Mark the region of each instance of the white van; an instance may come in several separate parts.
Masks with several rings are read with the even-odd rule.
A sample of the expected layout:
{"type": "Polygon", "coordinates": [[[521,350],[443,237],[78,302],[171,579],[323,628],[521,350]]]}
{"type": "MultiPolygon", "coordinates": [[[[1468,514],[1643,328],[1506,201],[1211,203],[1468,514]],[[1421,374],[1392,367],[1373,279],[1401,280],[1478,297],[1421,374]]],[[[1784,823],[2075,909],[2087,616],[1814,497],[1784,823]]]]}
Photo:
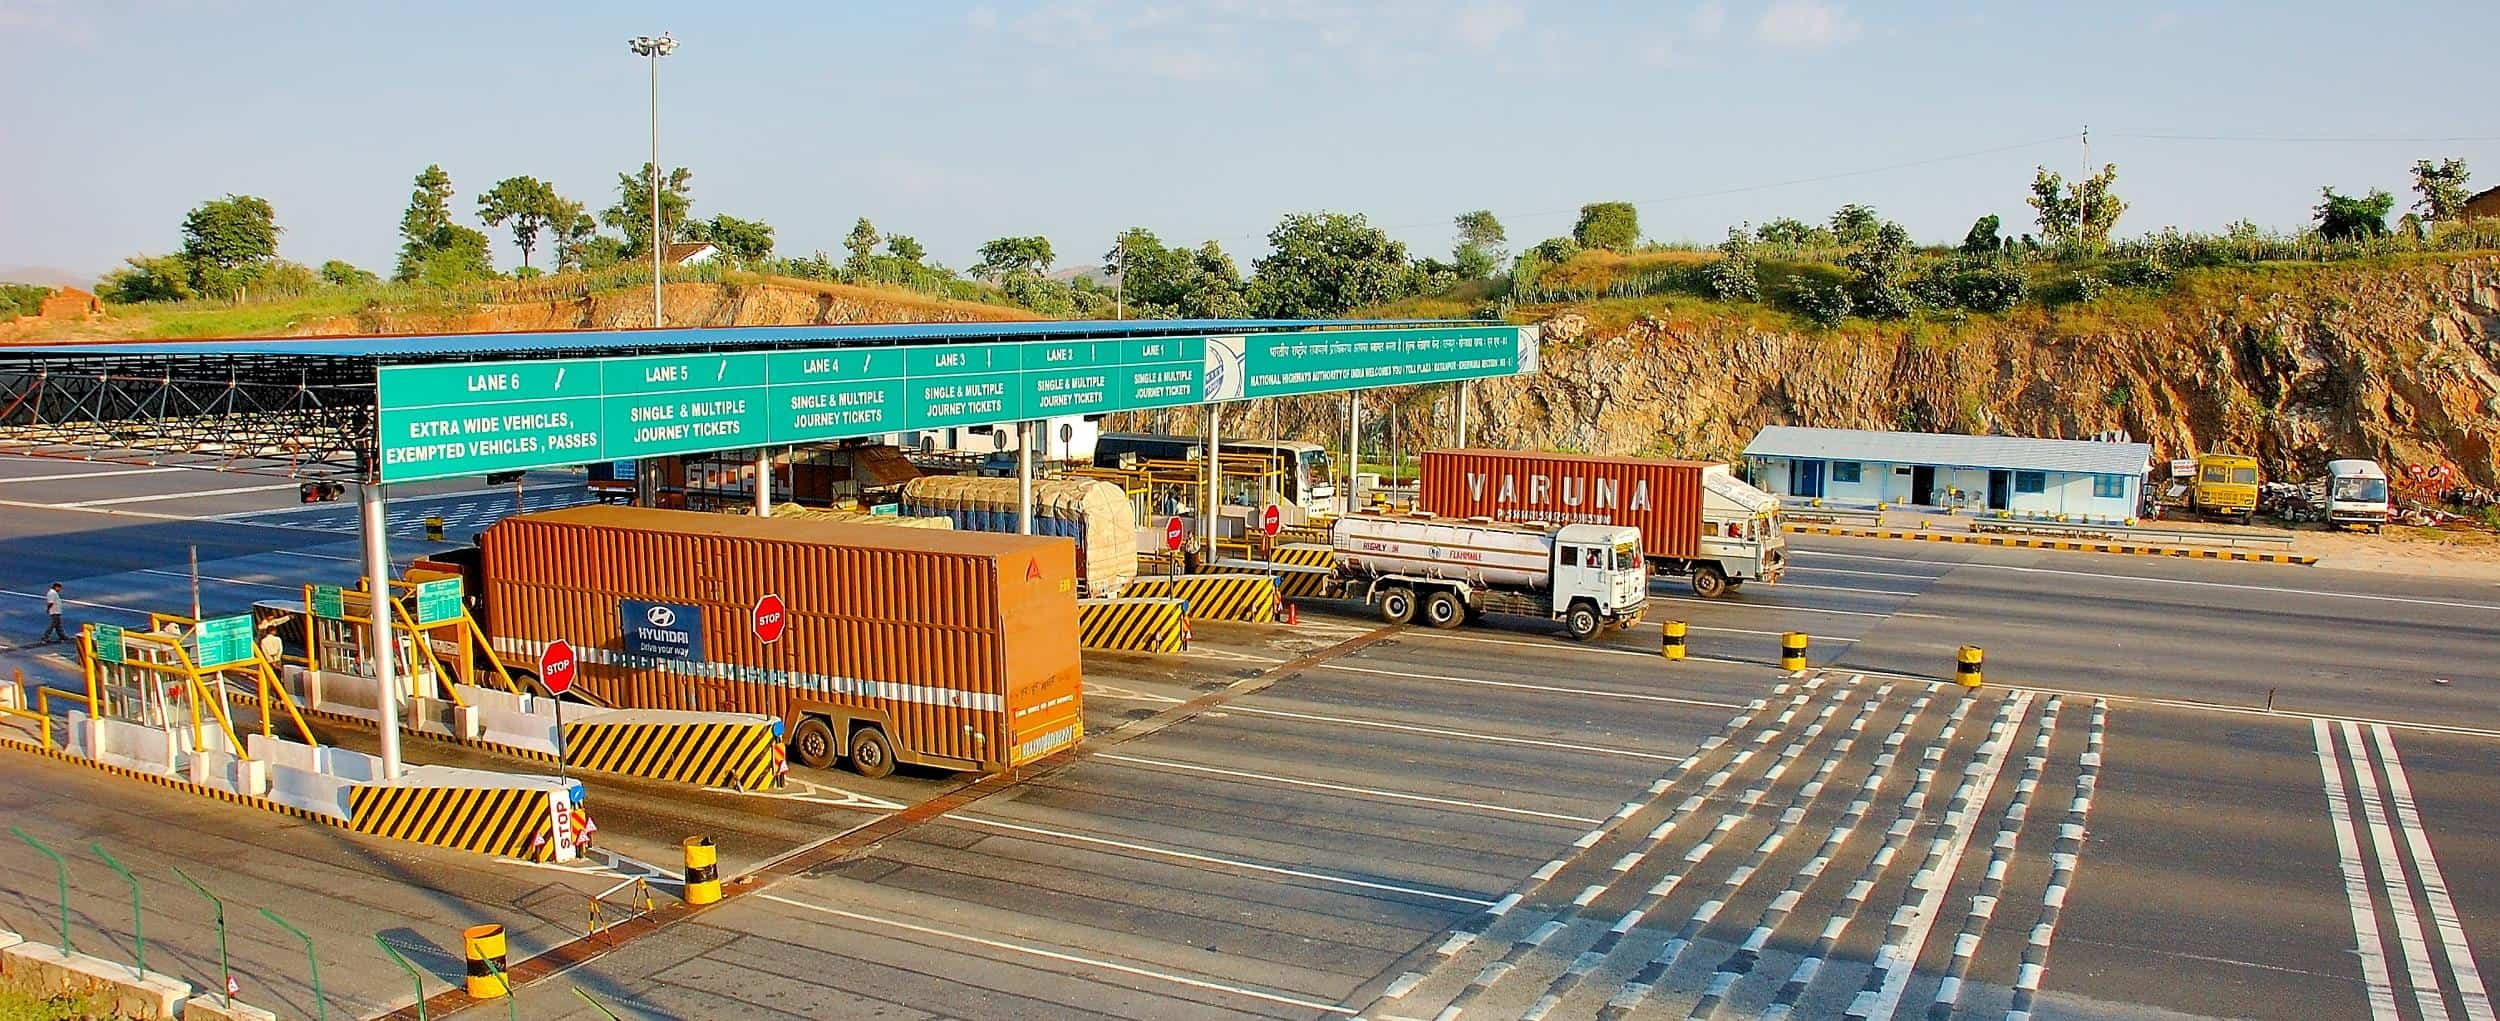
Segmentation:
{"type": "Polygon", "coordinates": [[[2327,520],[2332,529],[2349,525],[2365,527],[2375,534],[2389,519],[2391,507],[2387,475],[2375,461],[2364,459],[2338,459],[2327,464],[2326,497],[2327,520]]]}

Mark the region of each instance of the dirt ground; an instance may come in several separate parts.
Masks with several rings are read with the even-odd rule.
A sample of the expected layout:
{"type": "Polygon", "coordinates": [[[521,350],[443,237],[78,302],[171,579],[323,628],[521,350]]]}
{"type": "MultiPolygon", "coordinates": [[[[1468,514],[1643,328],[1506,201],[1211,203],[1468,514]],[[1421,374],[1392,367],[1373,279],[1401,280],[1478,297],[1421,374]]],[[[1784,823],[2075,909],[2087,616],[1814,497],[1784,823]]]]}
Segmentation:
{"type": "Polygon", "coordinates": [[[2294,531],[2293,551],[2322,557],[2321,566],[2338,568],[2500,582],[2500,534],[2477,530],[2416,528],[2391,524],[2382,533],[2332,532],[2312,526],[2294,531]]]}

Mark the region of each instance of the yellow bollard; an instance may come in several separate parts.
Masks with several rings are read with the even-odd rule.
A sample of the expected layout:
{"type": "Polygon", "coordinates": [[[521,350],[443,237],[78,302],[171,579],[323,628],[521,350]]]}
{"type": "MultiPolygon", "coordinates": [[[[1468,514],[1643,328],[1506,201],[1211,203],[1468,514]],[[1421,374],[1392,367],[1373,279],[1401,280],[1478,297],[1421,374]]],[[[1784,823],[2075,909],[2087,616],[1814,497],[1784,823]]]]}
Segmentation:
{"type": "Polygon", "coordinates": [[[1979,647],[1966,645],[1958,649],[1957,680],[1960,685],[1966,688],[1975,689],[1982,686],[1982,670],[1983,650],[1979,647]]]}
{"type": "Polygon", "coordinates": [[[1800,632],[1787,632],[1782,635],[1782,652],[1780,667],[1783,671],[1790,672],[1802,671],[1807,668],[1806,651],[1808,643],[1808,636],[1800,632]]]}
{"type": "Polygon", "coordinates": [[[1687,624],[1679,619],[1662,622],[1662,630],[1661,657],[1671,661],[1682,661],[1686,655],[1686,644],[1687,624]]]}
{"type": "Polygon", "coordinates": [[[698,906],[711,904],[721,900],[721,889],[717,869],[717,849],[707,837],[693,835],[682,842],[685,866],[684,881],[684,897],[687,904],[698,906]]]}
{"type": "Polygon", "coordinates": [[[466,970],[466,992],[474,999],[488,999],[506,996],[509,991],[504,971],[507,952],[505,928],[492,923],[473,926],[463,930],[462,939],[466,970]]]}
{"type": "Polygon", "coordinates": [[[443,541],[445,524],[444,519],[439,515],[430,515],[424,519],[425,534],[427,539],[431,541],[443,541]]]}

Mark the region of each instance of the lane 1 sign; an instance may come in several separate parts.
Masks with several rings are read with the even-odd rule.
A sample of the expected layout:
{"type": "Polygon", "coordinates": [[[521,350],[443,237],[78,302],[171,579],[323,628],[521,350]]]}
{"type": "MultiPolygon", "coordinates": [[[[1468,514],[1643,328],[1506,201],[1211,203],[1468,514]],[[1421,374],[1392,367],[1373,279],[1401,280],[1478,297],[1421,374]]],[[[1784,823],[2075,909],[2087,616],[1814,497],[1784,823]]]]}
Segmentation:
{"type": "Polygon", "coordinates": [[[1165,531],[1165,541],[1167,550],[1178,550],[1182,547],[1185,537],[1185,530],[1181,517],[1175,516],[1168,521],[1165,531]]]}
{"type": "Polygon", "coordinates": [[[1275,536],[1281,529],[1281,510],[1279,505],[1271,503],[1264,508],[1261,517],[1261,527],[1264,534],[1268,536],[1275,536]]]}
{"type": "Polygon", "coordinates": [[[777,593],[769,593],[758,599],[753,609],[753,630],[756,637],[765,644],[775,644],[782,636],[786,627],[786,614],[783,601],[777,593]]]}
{"type": "Polygon", "coordinates": [[[551,694],[560,696],[568,690],[574,681],[577,661],[575,651],[568,640],[556,639],[548,644],[540,655],[539,666],[540,680],[551,694]]]}

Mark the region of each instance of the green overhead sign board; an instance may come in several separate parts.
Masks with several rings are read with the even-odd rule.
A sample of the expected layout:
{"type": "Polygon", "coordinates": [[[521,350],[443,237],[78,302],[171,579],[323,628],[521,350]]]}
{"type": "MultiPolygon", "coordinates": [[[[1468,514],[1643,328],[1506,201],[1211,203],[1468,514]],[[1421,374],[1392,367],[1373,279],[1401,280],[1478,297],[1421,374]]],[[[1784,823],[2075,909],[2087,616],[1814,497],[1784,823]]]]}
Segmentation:
{"type": "Polygon", "coordinates": [[[612,460],[835,440],[902,431],[1151,409],[1231,400],[1512,375],[1535,370],[1536,330],[1511,325],[1301,331],[1265,334],[978,343],[382,367],[378,375],[381,481],[398,482],[612,460]]]}
{"type": "Polygon", "coordinates": [[[94,624],[91,632],[93,653],[99,662],[118,664],[125,662],[124,628],[109,624],[94,624]]]}

